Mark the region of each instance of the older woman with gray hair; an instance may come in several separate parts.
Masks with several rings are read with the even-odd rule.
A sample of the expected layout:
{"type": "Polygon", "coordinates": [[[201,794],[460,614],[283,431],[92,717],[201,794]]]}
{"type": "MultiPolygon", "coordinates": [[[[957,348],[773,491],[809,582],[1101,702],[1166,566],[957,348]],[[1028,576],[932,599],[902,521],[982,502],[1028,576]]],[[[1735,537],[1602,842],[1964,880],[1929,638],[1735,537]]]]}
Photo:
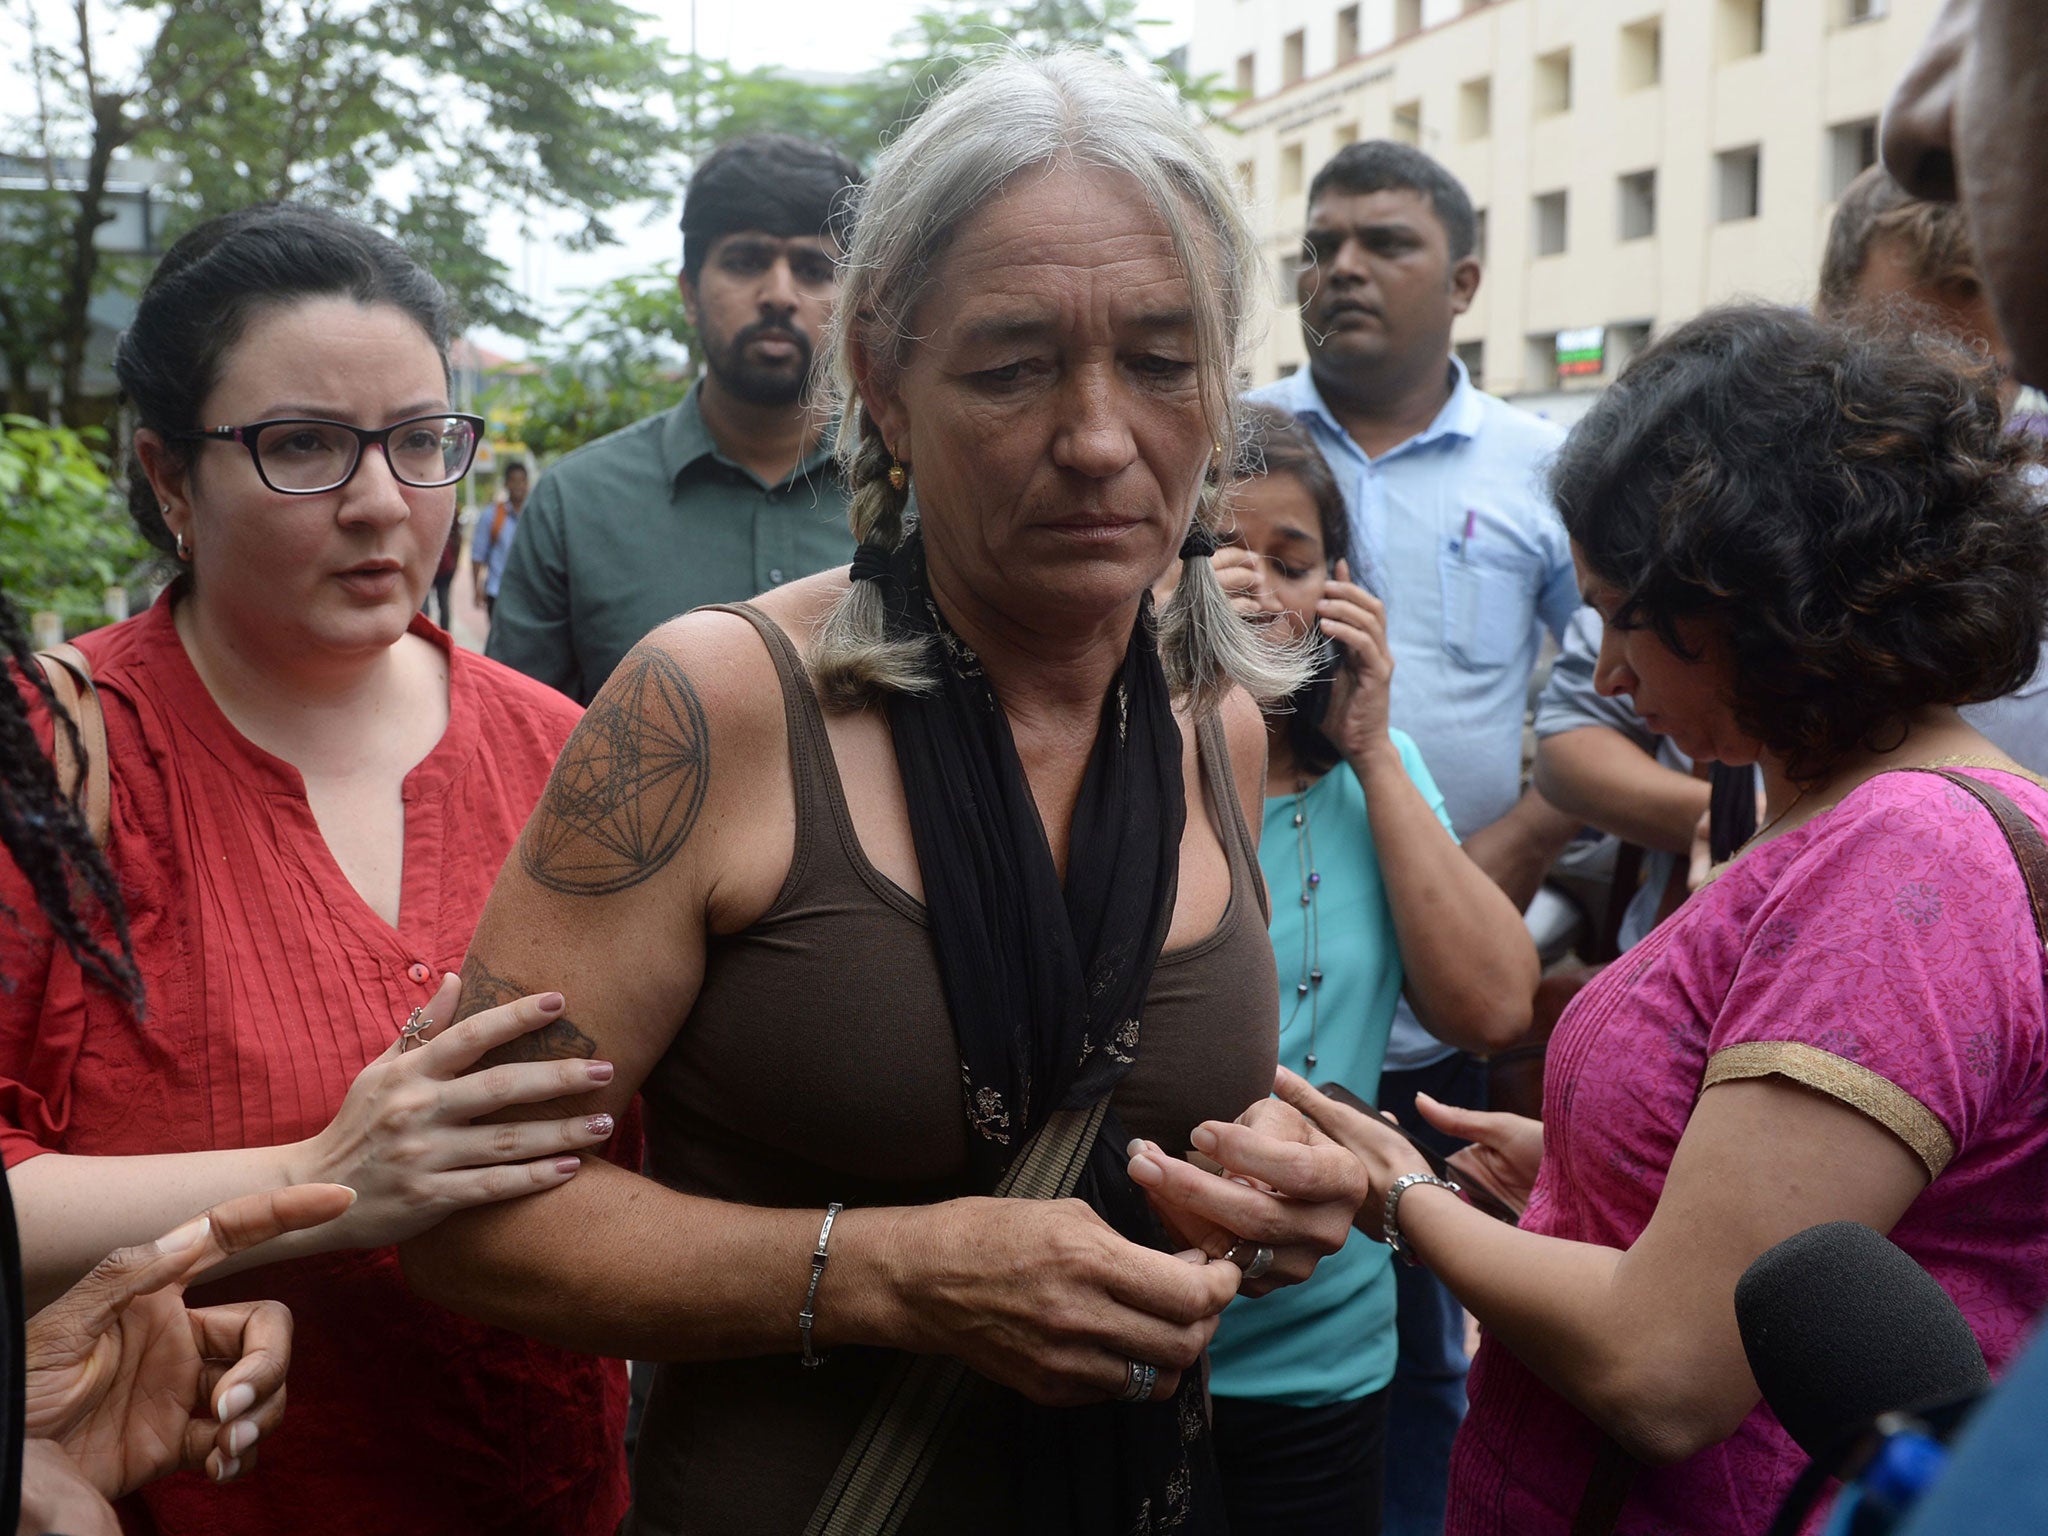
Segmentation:
{"type": "Polygon", "coordinates": [[[1108,59],[1072,53],[989,64],[957,81],[880,157],[849,253],[836,347],[856,562],[741,605],[690,613],[647,638],[593,703],[493,896],[467,963],[465,1010],[546,986],[569,998],[548,1048],[617,1062],[617,1077],[577,1107],[613,1114],[643,1095],[651,1179],[595,1162],[562,1190],[443,1228],[406,1251],[415,1284],[450,1305],[568,1346],[662,1362],[641,1432],[632,1529],[644,1533],[960,1531],[1112,1533],[1221,1530],[1198,1361],[1229,1299],[1302,1279],[1342,1242],[1361,1193],[1357,1163],[1272,1099],[1276,987],[1252,836],[1262,795],[1262,699],[1287,693],[1301,668],[1236,618],[1210,571],[1215,467],[1233,436],[1232,379],[1259,269],[1253,241],[1210,149],[1164,95],[1108,59]],[[1296,1147],[1257,1236],[1161,1219],[1124,1161],[1129,1146],[1188,1152],[1190,1127],[1240,1110],[1296,1147]],[[1183,579],[1155,618],[1148,588],[1178,553],[1183,579]]]}

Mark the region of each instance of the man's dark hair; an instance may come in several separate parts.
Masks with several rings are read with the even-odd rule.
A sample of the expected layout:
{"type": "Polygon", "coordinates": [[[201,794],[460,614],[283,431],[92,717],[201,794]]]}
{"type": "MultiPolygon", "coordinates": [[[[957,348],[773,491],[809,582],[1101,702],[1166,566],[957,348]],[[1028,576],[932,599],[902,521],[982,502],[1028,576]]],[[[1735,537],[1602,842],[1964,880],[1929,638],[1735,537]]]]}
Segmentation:
{"type": "MultiPolygon", "coordinates": [[[[1232,479],[1239,481],[1279,475],[1291,477],[1308,493],[1316,508],[1326,570],[1334,571],[1337,560],[1350,558],[1350,528],[1348,512],[1341,490],[1328,463],[1307,428],[1292,413],[1270,405],[1249,402],[1242,407],[1239,446],[1232,464],[1232,479]]],[[[1285,711],[1288,737],[1298,763],[1311,772],[1323,772],[1334,766],[1343,756],[1321,730],[1319,722],[1326,714],[1336,672],[1344,660],[1341,648],[1324,641],[1315,670],[1277,709],[1285,711]]]]}
{"type": "Polygon", "coordinates": [[[1960,206],[1915,198],[1899,185],[1881,165],[1872,165],[1845,189],[1830,225],[1825,246],[1819,288],[1819,310],[1834,318],[1850,312],[1873,245],[1880,240],[1896,240],[1904,244],[1908,269],[1916,283],[1939,283],[1976,279],[1975,256],[1960,206]]]}
{"type": "MultiPolygon", "coordinates": [[[[141,294],[135,317],[115,346],[114,371],[137,425],[166,437],[168,451],[183,458],[191,447],[170,439],[197,428],[200,405],[218,381],[223,362],[257,311],[303,299],[338,296],[362,305],[391,304],[417,323],[448,369],[450,303],[438,283],[393,240],[346,216],[309,205],[269,202],[214,218],[186,233],[164,256],[141,294]]],[[[130,460],[130,515],[147,540],[167,554],[176,544],[139,460],[130,460]]]]}
{"type": "Polygon", "coordinates": [[[1676,329],[1639,355],[1570,434],[1550,472],[1555,505],[1590,569],[1622,594],[1611,626],[1648,628],[1677,655],[1692,656],[1678,624],[1703,619],[1726,633],[1736,723],[1783,761],[1794,783],[1815,784],[1852,751],[1893,748],[1918,709],[1990,701],[2016,690],[2036,671],[2048,618],[2048,508],[2028,468],[2041,454],[2029,436],[2004,430],[1993,363],[1937,330],[1865,331],[1774,306],[1742,305],[1711,311],[1676,329]]]}
{"type": "Polygon", "coordinates": [[[1433,158],[1412,146],[1389,140],[1370,140],[1345,146],[1316,172],[1307,196],[1310,209],[1327,190],[1363,195],[1388,190],[1411,190],[1426,197],[1446,235],[1450,259],[1455,262],[1474,254],[1477,238],[1476,215],[1464,186],[1433,158]]]}
{"type": "Polygon", "coordinates": [[[858,165],[834,149],[785,134],[755,134],[719,146],[697,167],[687,190],[681,220],[684,273],[694,284],[713,245],[723,236],[754,230],[780,239],[829,235],[843,250],[850,244],[853,193],[864,181],[858,165]]]}

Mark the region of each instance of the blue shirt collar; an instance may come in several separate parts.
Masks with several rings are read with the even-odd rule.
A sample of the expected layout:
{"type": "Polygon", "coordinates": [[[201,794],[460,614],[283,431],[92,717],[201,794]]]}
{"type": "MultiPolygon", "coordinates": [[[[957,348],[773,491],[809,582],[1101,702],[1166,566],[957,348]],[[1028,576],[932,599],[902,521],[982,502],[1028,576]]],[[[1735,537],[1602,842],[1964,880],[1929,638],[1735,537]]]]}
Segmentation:
{"type": "MultiPolygon", "coordinates": [[[[1468,441],[1477,435],[1483,414],[1483,397],[1472,384],[1462,360],[1453,355],[1448,359],[1453,375],[1450,397],[1426,429],[1382,455],[1382,459],[1426,445],[1445,436],[1468,441]]],[[[1278,392],[1284,405],[1298,415],[1315,419],[1333,436],[1349,444],[1360,453],[1316,386],[1311,368],[1304,366],[1280,382],[1278,392]]]]}

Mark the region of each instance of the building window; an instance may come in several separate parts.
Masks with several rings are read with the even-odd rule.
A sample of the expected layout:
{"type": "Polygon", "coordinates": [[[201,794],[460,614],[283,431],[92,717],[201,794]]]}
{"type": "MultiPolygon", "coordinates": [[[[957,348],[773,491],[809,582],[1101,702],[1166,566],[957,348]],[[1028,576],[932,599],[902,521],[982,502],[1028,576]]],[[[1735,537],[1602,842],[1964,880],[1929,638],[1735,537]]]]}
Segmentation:
{"type": "Polygon", "coordinates": [[[1247,53],[1238,58],[1235,68],[1235,90],[1238,95],[1248,98],[1255,94],[1255,54],[1247,53]]]}
{"type": "Polygon", "coordinates": [[[1490,75],[1466,82],[1460,87],[1459,106],[1459,137],[1462,142],[1474,142],[1490,137],[1492,96],[1490,75]]]}
{"type": "Polygon", "coordinates": [[[1236,177],[1241,194],[1248,202],[1256,196],[1256,179],[1255,162],[1248,159],[1238,163],[1236,167],[1236,177]]]}
{"type": "Polygon", "coordinates": [[[1333,132],[1333,150],[1340,150],[1359,141],[1359,128],[1356,121],[1337,125],[1333,132]]]}
{"type": "Polygon", "coordinates": [[[1399,142],[1413,146],[1419,146],[1421,142],[1421,102],[1417,100],[1398,104],[1393,108],[1390,125],[1390,137],[1399,142]]]}
{"type": "Polygon", "coordinates": [[[1569,111],[1572,100],[1572,65],[1570,48],[1566,48],[1538,58],[1535,62],[1534,97],[1535,114],[1539,117],[1556,115],[1569,111]]]}
{"type": "Polygon", "coordinates": [[[1765,0],[1717,0],[1716,29],[1719,59],[1724,62],[1762,53],[1765,45],[1765,0]]]}
{"type": "Polygon", "coordinates": [[[1841,17],[1843,25],[1853,25],[1882,18],[1888,14],[1889,6],[1888,0],[1841,0],[1841,17]]]}
{"type": "Polygon", "coordinates": [[[1395,39],[1406,38],[1422,29],[1422,5],[1421,0],[1395,0],[1395,39]]]}
{"type": "Polygon", "coordinates": [[[1297,362],[1283,362],[1278,367],[1278,378],[1283,379],[1296,375],[1301,365],[1297,362]]]}
{"type": "Polygon", "coordinates": [[[1279,180],[1278,187],[1279,195],[1289,197],[1299,195],[1304,188],[1304,146],[1299,142],[1282,146],[1280,153],[1279,180]]]}
{"type": "Polygon", "coordinates": [[[1661,17],[1651,17],[1621,28],[1619,59],[1619,86],[1623,93],[1653,87],[1661,82],[1661,52],[1662,30],[1661,17]]]}
{"type": "Polygon", "coordinates": [[[1282,89],[1299,83],[1305,76],[1305,31],[1297,30],[1286,35],[1283,42],[1282,89]]]}
{"type": "Polygon", "coordinates": [[[1534,225],[1535,255],[1539,257],[1561,254],[1566,250],[1568,229],[1568,207],[1567,194],[1563,189],[1537,196],[1534,201],[1534,225]]]}
{"type": "Polygon", "coordinates": [[[1654,168],[1625,175],[1619,178],[1618,233],[1620,239],[1626,241],[1653,236],[1656,231],[1656,173],[1654,168]]]}
{"type": "Polygon", "coordinates": [[[1351,60],[1358,56],[1360,49],[1359,6],[1354,4],[1340,10],[1337,14],[1336,31],[1336,61],[1340,64],[1351,60]]]}
{"type": "Polygon", "coordinates": [[[1557,333],[1539,333],[1529,335],[1526,339],[1523,385],[1526,390],[1554,390],[1558,383],[1556,356],[1557,348],[1557,333]]]}
{"type": "Polygon", "coordinates": [[[1839,199],[1858,175],[1878,160],[1877,119],[1864,119],[1833,126],[1829,131],[1829,201],[1839,199]]]}
{"type": "Polygon", "coordinates": [[[1761,208],[1760,149],[1757,145],[1720,152],[1716,156],[1716,216],[1721,223],[1758,217],[1761,208]]]}
{"type": "Polygon", "coordinates": [[[1487,256],[1488,236],[1488,211],[1484,208],[1477,208],[1474,214],[1474,247],[1472,255],[1484,265],[1487,256]]]}
{"type": "Polygon", "coordinates": [[[1484,341],[1476,339],[1455,345],[1454,353],[1464,366],[1474,388],[1484,388],[1484,341]]]}
{"type": "Polygon", "coordinates": [[[1607,364],[1611,374],[1618,375],[1641,352],[1648,346],[1652,333],[1651,323],[1646,321],[1616,325],[1608,328],[1608,357],[1607,364]]]}

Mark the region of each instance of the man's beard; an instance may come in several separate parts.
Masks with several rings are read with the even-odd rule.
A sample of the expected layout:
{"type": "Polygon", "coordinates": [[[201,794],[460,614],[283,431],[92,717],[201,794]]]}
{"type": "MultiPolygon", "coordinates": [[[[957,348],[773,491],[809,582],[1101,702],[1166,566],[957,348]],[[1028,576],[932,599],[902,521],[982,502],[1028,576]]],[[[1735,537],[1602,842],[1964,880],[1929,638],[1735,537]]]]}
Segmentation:
{"type": "Polygon", "coordinates": [[[704,339],[706,368],[729,394],[750,404],[767,407],[793,406],[803,399],[810,385],[813,363],[813,348],[810,338],[794,327],[774,320],[762,320],[741,329],[723,346],[707,335],[704,339]],[[747,350],[752,342],[764,336],[774,336],[792,342],[798,355],[788,362],[768,366],[749,361],[747,350]]]}

